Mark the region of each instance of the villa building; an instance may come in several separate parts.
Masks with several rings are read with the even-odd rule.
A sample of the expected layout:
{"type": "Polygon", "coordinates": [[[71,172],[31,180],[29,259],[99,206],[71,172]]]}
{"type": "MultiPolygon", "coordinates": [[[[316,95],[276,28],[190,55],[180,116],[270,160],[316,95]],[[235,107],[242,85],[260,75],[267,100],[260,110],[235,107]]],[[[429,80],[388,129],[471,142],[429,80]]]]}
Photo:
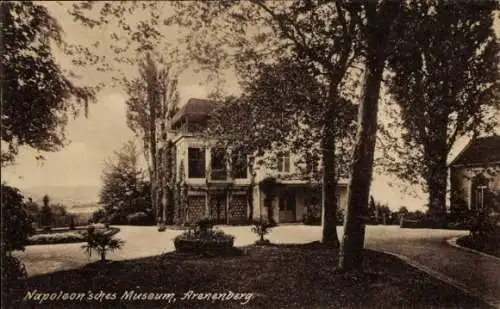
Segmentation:
{"type": "MultiPolygon", "coordinates": [[[[158,127],[160,144],[158,148],[157,195],[158,205],[157,214],[158,220],[177,224],[181,223],[194,222],[204,217],[209,217],[219,224],[245,224],[255,219],[272,217],[276,223],[302,222],[304,215],[314,212],[315,216],[321,216],[321,194],[320,185],[300,176],[296,155],[290,152],[277,154],[270,152],[264,156],[276,156],[277,167],[259,166],[248,166],[247,160],[232,160],[237,155],[217,147],[216,138],[206,136],[203,132],[207,125],[208,118],[215,105],[213,101],[197,99],[190,99],[171,119],[169,124],[159,123],[158,127]],[[274,194],[267,192],[264,183],[272,183],[274,194]]],[[[347,181],[339,181],[337,195],[339,208],[345,208],[347,193],[347,181]]]]}

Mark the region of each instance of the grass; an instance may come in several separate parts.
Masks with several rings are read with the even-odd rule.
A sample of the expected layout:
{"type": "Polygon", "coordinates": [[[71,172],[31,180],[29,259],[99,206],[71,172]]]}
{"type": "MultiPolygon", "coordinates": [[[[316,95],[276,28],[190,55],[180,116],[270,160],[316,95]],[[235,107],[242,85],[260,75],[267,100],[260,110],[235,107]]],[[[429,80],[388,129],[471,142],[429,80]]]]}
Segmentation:
{"type": "Polygon", "coordinates": [[[391,256],[366,250],[364,262],[365,273],[354,275],[341,275],[336,272],[337,252],[316,243],[303,245],[248,246],[242,249],[241,254],[223,257],[202,258],[173,252],[158,256],[133,260],[91,264],[80,269],[65,271],[29,278],[28,285],[30,291],[82,293],[85,297],[94,296],[101,291],[116,300],[95,299],[88,301],[46,301],[41,304],[30,301],[21,303],[24,308],[144,308],[242,308],[360,308],[490,308],[483,303],[463,294],[454,288],[434,279],[391,256]],[[182,300],[183,295],[190,290],[199,293],[221,293],[230,291],[234,293],[254,293],[252,299],[244,306],[237,301],[182,300]],[[153,292],[176,293],[177,302],[146,300],[119,300],[126,290],[138,292],[153,292]]]}

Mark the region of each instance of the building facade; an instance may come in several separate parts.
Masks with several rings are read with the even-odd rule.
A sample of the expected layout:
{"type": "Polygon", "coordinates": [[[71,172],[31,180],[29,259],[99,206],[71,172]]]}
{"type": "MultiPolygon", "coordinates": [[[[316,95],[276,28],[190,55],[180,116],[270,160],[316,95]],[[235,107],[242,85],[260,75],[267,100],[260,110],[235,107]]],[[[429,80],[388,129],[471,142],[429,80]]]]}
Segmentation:
{"type": "MultiPolygon", "coordinates": [[[[159,123],[158,127],[160,144],[158,148],[157,194],[157,220],[176,224],[193,223],[207,216],[218,224],[245,224],[260,218],[271,218],[277,223],[286,223],[301,222],[306,215],[321,216],[321,195],[320,184],[311,181],[299,176],[297,156],[290,152],[277,154],[270,152],[264,155],[275,159],[277,163],[274,167],[264,166],[250,166],[246,160],[229,151],[219,148],[214,138],[203,134],[211,111],[215,108],[215,103],[209,100],[191,99],[172,117],[169,124],[159,123]]],[[[345,208],[347,196],[347,181],[339,181],[337,192],[339,208],[345,208]]]]}
{"type": "Polygon", "coordinates": [[[489,136],[475,139],[469,143],[453,161],[450,165],[450,196],[451,200],[450,207],[450,212],[456,212],[464,209],[471,210],[483,209],[486,207],[493,210],[500,211],[500,143],[500,136],[489,136]]]}

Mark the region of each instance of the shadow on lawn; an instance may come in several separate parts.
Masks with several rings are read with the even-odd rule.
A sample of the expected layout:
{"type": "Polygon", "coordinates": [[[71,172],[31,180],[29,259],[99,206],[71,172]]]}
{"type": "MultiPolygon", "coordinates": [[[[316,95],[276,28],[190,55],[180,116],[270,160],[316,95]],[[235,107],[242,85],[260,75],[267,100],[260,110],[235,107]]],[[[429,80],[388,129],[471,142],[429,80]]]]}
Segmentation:
{"type": "MultiPolygon", "coordinates": [[[[316,242],[301,245],[277,244],[262,246],[248,246],[237,249],[228,256],[198,256],[173,252],[157,256],[132,260],[90,264],[79,269],[58,272],[30,278],[27,283],[30,291],[55,292],[63,291],[87,293],[115,293],[115,300],[70,302],[66,301],[50,301],[40,304],[36,304],[36,308],[213,308],[242,308],[239,301],[182,300],[184,293],[253,293],[253,299],[243,307],[248,308],[434,308],[488,308],[485,304],[462,294],[457,290],[431,278],[394,257],[366,249],[364,261],[364,274],[339,275],[335,269],[338,251],[316,242]],[[124,293],[131,291],[138,293],[175,293],[178,301],[174,303],[151,300],[120,300],[124,293]]],[[[32,308],[33,301],[22,303],[27,308],[32,308]]]]}

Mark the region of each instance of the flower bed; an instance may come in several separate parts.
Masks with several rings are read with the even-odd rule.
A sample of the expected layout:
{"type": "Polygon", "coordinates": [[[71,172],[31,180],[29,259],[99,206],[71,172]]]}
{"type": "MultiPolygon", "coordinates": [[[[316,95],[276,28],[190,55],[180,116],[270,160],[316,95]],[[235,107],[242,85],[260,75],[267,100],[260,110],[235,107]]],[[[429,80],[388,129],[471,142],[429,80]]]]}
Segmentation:
{"type": "MultiPolygon", "coordinates": [[[[80,230],[78,231],[73,231],[53,232],[41,234],[37,234],[32,236],[28,239],[30,245],[55,244],[74,243],[85,242],[88,231],[86,230],[80,230]]],[[[119,232],[119,228],[109,228],[105,229],[105,233],[114,235],[119,232]]]]}
{"type": "Polygon", "coordinates": [[[202,254],[206,253],[213,254],[222,254],[227,252],[234,247],[234,236],[226,234],[223,231],[217,230],[195,231],[189,230],[177,236],[174,240],[176,251],[186,253],[193,253],[202,254]]]}
{"type": "Polygon", "coordinates": [[[34,235],[29,238],[29,245],[49,244],[72,243],[85,242],[85,237],[82,233],[75,231],[69,232],[59,232],[43,234],[34,235]]]}

